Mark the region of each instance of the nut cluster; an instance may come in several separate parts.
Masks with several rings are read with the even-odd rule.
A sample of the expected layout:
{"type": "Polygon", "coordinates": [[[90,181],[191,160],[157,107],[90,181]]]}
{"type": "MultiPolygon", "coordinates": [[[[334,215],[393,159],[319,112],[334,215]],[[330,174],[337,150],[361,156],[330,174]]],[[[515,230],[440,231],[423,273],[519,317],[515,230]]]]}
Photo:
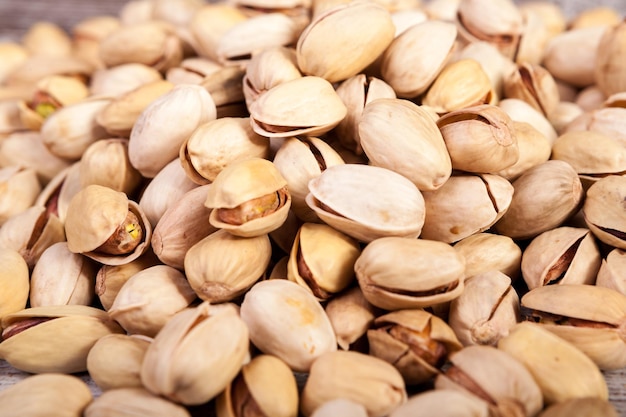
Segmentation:
{"type": "Polygon", "coordinates": [[[50,21],[35,23],[20,41],[0,43],[0,360],[33,375],[0,392],[0,415],[30,417],[56,410],[63,416],[138,415],[188,416],[204,407],[219,417],[437,416],[571,416],[573,410],[604,416],[617,416],[602,372],[626,368],[626,19],[615,10],[596,6],[568,19],[552,2],[499,0],[226,0],[132,0],[115,16],[91,17],[66,32],[50,21]],[[96,396],[72,373],[87,372],[100,391],[96,396]]]}

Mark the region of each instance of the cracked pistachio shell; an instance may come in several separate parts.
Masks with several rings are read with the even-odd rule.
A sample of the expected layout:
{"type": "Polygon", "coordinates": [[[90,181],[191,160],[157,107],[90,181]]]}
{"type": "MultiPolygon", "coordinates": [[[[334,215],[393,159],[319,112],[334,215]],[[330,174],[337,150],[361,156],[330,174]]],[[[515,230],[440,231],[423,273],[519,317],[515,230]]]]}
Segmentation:
{"type": "MultiPolygon", "coordinates": [[[[499,340],[498,349],[507,353],[522,363],[531,374],[541,390],[546,405],[564,401],[572,398],[595,397],[602,399],[608,399],[608,391],[605,379],[600,371],[593,361],[574,345],[544,328],[540,324],[528,322],[522,322],[515,325],[507,336],[499,340]]],[[[565,288],[564,286],[538,287],[542,292],[546,288],[565,288]]]]}
{"type": "Polygon", "coordinates": [[[584,219],[588,227],[597,239],[611,246],[622,249],[626,249],[626,213],[624,209],[624,201],[626,197],[626,177],[612,175],[600,179],[588,189],[583,208],[584,219]]]}
{"type": "Polygon", "coordinates": [[[450,358],[451,366],[435,379],[435,389],[453,389],[468,392],[490,404],[493,411],[497,410],[505,415],[534,416],[543,408],[542,392],[532,373],[520,362],[513,356],[492,346],[469,346],[452,354],[450,358]]]}
{"type": "Polygon", "coordinates": [[[544,411],[537,416],[540,417],[554,417],[577,416],[594,416],[619,417],[613,405],[607,400],[590,397],[588,398],[575,398],[554,404],[544,409],[544,411]]]}
{"type": "Polygon", "coordinates": [[[354,279],[354,264],[360,253],[360,247],[357,241],[350,237],[325,224],[304,223],[299,229],[290,253],[288,265],[288,279],[308,289],[318,300],[325,300],[346,288],[354,279]]]}
{"type": "Polygon", "coordinates": [[[452,176],[437,190],[423,192],[426,210],[426,215],[421,237],[425,239],[437,240],[449,243],[453,243],[476,233],[484,232],[505,215],[514,197],[514,189],[510,182],[500,176],[489,174],[466,174],[460,173],[452,176]],[[472,216],[468,217],[467,212],[472,212],[472,216]]]}
{"type": "Polygon", "coordinates": [[[316,408],[311,415],[311,417],[334,417],[340,415],[343,417],[366,417],[368,416],[366,408],[361,404],[357,403],[354,401],[342,398],[338,398],[333,400],[327,401],[316,408]]]}
{"type": "Polygon", "coordinates": [[[105,391],[91,402],[84,410],[83,417],[125,417],[140,416],[140,415],[157,417],[161,416],[174,417],[190,417],[191,415],[187,409],[182,405],[153,394],[141,387],[132,387],[127,388],[119,388],[105,391]]]}
{"type": "Polygon", "coordinates": [[[450,326],[464,346],[473,345],[491,345],[495,346],[500,338],[507,335],[510,328],[519,321],[519,296],[511,285],[511,279],[501,272],[492,270],[468,278],[465,282],[465,288],[459,297],[451,301],[448,321],[450,326]]]}
{"type": "Polygon", "coordinates": [[[582,284],[594,285],[601,262],[601,254],[592,234],[588,229],[562,226],[542,233],[534,238],[523,252],[521,266],[522,275],[529,289],[545,285],[582,284]]]}
{"type": "Polygon", "coordinates": [[[261,354],[255,357],[248,363],[243,366],[238,376],[226,388],[217,399],[216,405],[217,417],[242,417],[251,413],[258,413],[263,416],[284,417],[296,417],[298,413],[298,389],[295,376],[286,363],[274,356],[261,354]]]}
{"type": "Polygon", "coordinates": [[[181,146],[179,154],[179,159],[188,177],[198,184],[203,185],[214,181],[217,176],[225,167],[234,162],[252,158],[269,158],[270,144],[268,138],[261,136],[252,131],[249,117],[223,117],[208,122],[198,127],[181,146]]]}
{"type": "Polygon", "coordinates": [[[72,197],[80,190],[79,163],[75,162],[61,171],[50,180],[38,196],[35,202],[36,205],[45,207],[48,212],[58,217],[63,223],[65,220],[67,209],[72,197]]]}
{"type": "Polygon", "coordinates": [[[52,409],[57,417],[82,417],[84,410],[93,399],[90,389],[85,382],[75,376],[55,373],[30,376],[3,390],[0,394],[0,407],[5,417],[42,417],[50,414],[52,409]]]}
{"type": "Polygon", "coordinates": [[[41,255],[34,267],[31,274],[29,299],[31,308],[48,305],[58,305],[71,304],[90,305],[94,298],[94,292],[97,269],[96,264],[83,255],[72,253],[67,247],[67,242],[58,242],[47,248],[41,255]]]}
{"type": "Polygon", "coordinates": [[[140,376],[141,365],[146,351],[152,340],[143,336],[120,334],[112,334],[100,338],[91,348],[87,357],[87,370],[89,375],[100,389],[104,391],[121,388],[142,387],[140,376]]]}
{"type": "Polygon", "coordinates": [[[613,289],[625,295],[626,295],[626,251],[619,249],[612,249],[603,261],[597,274],[596,285],[613,289]]]}
{"type": "Polygon", "coordinates": [[[489,406],[486,402],[460,391],[449,389],[438,389],[436,390],[429,390],[410,397],[406,403],[393,410],[389,417],[424,417],[434,415],[441,417],[487,417],[491,416],[489,406]]]}
{"type": "Polygon", "coordinates": [[[514,58],[517,63],[521,63],[540,64],[543,58],[546,45],[554,35],[543,17],[531,11],[519,8],[523,18],[523,27],[521,36],[516,53],[514,58]]]}
{"type": "Polygon", "coordinates": [[[517,162],[507,168],[498,171],[494,173],[499,175],[510,181],[514,181],[516,179],[527,170],[550,159],[551,155],[551,145],[548,139],[537,128],[527,122],[512,121],[512,129],[517,141],[517,147],[519,156],[517,162]]]}
{"type": "Polygon", "coordinates": [[[626,81],[624,59],[626,55],[626,24],[622,21],[617,24],[607,27],[599,42],[597,53],[597,59],[595,63],[595,69],[594,73],[596,82],[606,96],[626,90],[626,81]]]}
{"type": "Polygon", "coordinates": [[[181,270],[184,270],[184,258],[189,249],[204,238],[218,230],[209,223],[210,210],[203,205],[209,185],[198,187],[187,192],[164,213],[154,229],[151,241],[151,247],[157,257],[165,264],[181,270]]]}
{"type": "Polygon", "coordinates": [[[527,310],[529,319],[536,321],[544,328],[572,344],[582,351],[602,370],[611,370],[620,369],[626,366],[626,343],[623,338],[626,319],[626,296],[612,289],[592,285],[570,284],[566,285],[540,287],[531,290],[522,297],[521,307],[527,310]]]}
{"type": "Polygon", "coordinates": [[[463,348],[451,327],[441,319],[421,309],[408,309],[395,311],[376,318],[371,329],[366,332],[369,343],[369,354],[382,359],[391,364],[400,371],[407,386],[426,382],[438,374],[447,359],[448,355],[463,348]]]}
{"type": "Polygon", "coordinates": [[[287,137],[299,135],[306,135],[311,136],[320,135],[331,130],[343,120],[347,113],[347,109],[331,84],[323,78],[315,76],[304,76],[276,85],[259,96],[249,107],[252,128],[257,134],[268,137],[287,137]]]}
{"type": "Polygon", "coordinates": [[[474,106],[448,113],[437,120],[437,125],[440,130],[452,163],[452,168],[458,170],[479,173],[492,173],[508,168],[517,162],[519,158],[519,151],[513,122],[506,112],[496,106],[490,105],[474,106]]]}
{"type": "Polygon", "coordinates": [[[319,177],[312,179],[309,183],[309,193],[306,198],[306,203],[324,222],[342,232],[360,241],[369,242],[382,236],[399,236],[413,238],[420,236],[425,216],[424,199],[419,189],[407,178],[393,171],[379,167],[357,164],[344,164],[330,167],[323,171],[319,177]]]}
{"type": "Polygon", "coordinates": [[[243,237],[252,237],[266,234],[277,229],[286,221],[291,204],[291,197],[287,188],[287,183],[273,163],[267,159],[259,158],[251,158],[231,163],[218,174],[208,191],[204,206],[213,209],[210,216],[209,221],[214,227],[226,229],[231,233],[243,237]]]}
{"type": "Polygon", "coordinates": [[[391,98],[375,100],[365,106],[358,127],[361,145],[369,160],[371,165],[388,169],[402,175],[412,181],[421,191],[437,189],[443,185],[451,175],[452,169],[451,160],[441,133],[432,117],[421,107],[407,100],[391,98]]]}
{"type": "Polygon", "coordinates": [[[195,56],[193,57],[186,58],[177,66],[169,69],[166,73],[166,80],[174,85],[181,84],[200,84],[206,76],[216,73],[224,67],[212,60],[205,58],[195,56]]]}
{"type": "Polygon", "coordinates": [[[442,114],[468,107],[484,104],[495,104],[497,97],[494,91],[489,78],[485,71],[479,62],[473,59],[462,59],[446,65],[439,74],[423,98],[422,104],[433,108],[438,114],[442,114]]]}
{"type": "Polygon", "coordinates": [[[36,170],[29,168],[23,168],[18,165],[13,165],[0,168],[0,183],[1,187],[0,200],[0,226],[12,217],[24,211],[33,205],[41,191],[41,186],[37,178],[36,170]]]}
{"type": "Polygon", "coordinates": [[[350,350],[351,345],[363,337],[372,324],[375,318],[375,308],[365,298],[362,291],[358,286],[354,286],[331,299],[326,305],[325,310],[333,328],[337,339],[338,346],[344,350],[350,350]]]}
{"type": "Polygon", "coordinates": [[[267,234],[247,238],[234,235],[225,230],[218,230],[204,238],[190,248],[184,258],[184,269],[189,283],[199,298],[212,303],[218,303],[232,300],[240,296],[262,278],[270,262],[272,250],[270,241],[267,234]]]}
{"type": "Polygon", "coordinates": [[[408,400],[404,381],[400,373],[390,364],[379,358],[352,351],[327,352],[314,361],[301,396],[300,411],[306,416],[310,416],[314,410],[328,401],[340,398],[344,398],[363,405],[366,409],[369,417],[381,417],[387,415],[393,410],[408,400]]]}
{"type": "Polygon", "coordinates": [[[217,396],[236,376],[249,357],[248,328],[239,316],[236,305],[230,304],[210,305],[207,301],[197,306],[181,311],[169,320],[148,348],[142,364],[141,381],[148,391],[185,405],[197,405],[206,403],[217,396]]]}
{"type": "Polygon", "coordinates": [[[259,95],[269,90],[276,85],[302,77],[302,75],[297,65],[295,49],[280,46],[266,48],[252,55],[247,65],[243,83],[243,91],[246,103],[249,107],[253,101],[257,99],[259,95]]]}
{"type": "Polygon", "coordinates": [[[1,322],[4,340],[0,344],[0,357],[17,369],[32,373],[46,373],[50,372],[71,373],[86,371],[86,358],[91,347],[103,336],[114,333],[122,333],[123,329],[102,310],[87,306],[77,305],[31,307],[3,317],[1,322]],[[7,334],[14,325],[21,331],[11,335],[7,334]],[[18,328],[29,325],[24,330],[18,328]]]}
{"type": "Polygon", "coordinates": [[[189,306],[197,297],[183,273],[175,268],[164,265],[155,265],[138,272],[130,277],[121,287],[108,311],[110,317],[116,320],[129,334],[141,334],[153,338],[175,314],[189,306]]]}
{"type": "Polygon", "coordinates": [[[0,319],[5,316],[23,310],[26,306],[29,295],[29,269],[23,257],[15,249],[0,248],[0,264],[3,265],[0,275],[0,287],[3,289],[0,295],[0,319]]]}
{"type": "Polygon", "coordinates": [[[517,65],[504,79],[504,95],[508,98],[517,98],[525,101],[548,117],[553,113],[560,100],[560,95],[555,80],[548,70],[537,64],[531,64],[527,62],[517,65]]]}
{"type": "Polygon", "coordinates": [[[511,278],[512,281],[516,280],[519,276],[521,269],[522,250],[510,237],[506,236],[483,232],[471,235],[459,241],[453,246],[466,260],[465,274],[468,278],[478,274],[494,270],[499,271],[511,278]]]}
{"type": "Polygon", "coordinates": [[[601,107],[582,113],[568,124],[565,129],[565,132],[576,131],[592,131],[606,135],[618,141],[622,146],[626,145],[626,108],[622,107],[601,107]]]}
{"type": "Polygon", "coordinates": [[[559,226],[580,209],[584,195],[584,192],[579,177],[571,165],[563,161],[549,160],[526,171],[512,183],[514,190],[513,197],[508,209],[495,225],[497,232],[515,239],[528,239],[559,226]]]}
{"type": "Polygon", "coordinates": [[[436,20],[428,20],[412,26],[400,35],[395,38],[383,54],[381,72],[382,77],[394,90],[400,98],[412,98],[418,96],[427,90],[449,60],[454,49],[457,30],[453,23],[436,20]]]}
{"type": "Polygon", "coordinates": [[[251,342],[262,352],[276,356],[284,361],[293,370],[299,372],[308,372],[315,359],[327,352],[337,351],[337,342],[331,323],[322,306],[312,294],[296,283],[283,279],[274,279],[258,282],[247,292],[241,305],[241,317],[249,329],[251,342]]]}
{"type": "Polygon", "coordinates": [[[335,6],[314,17],[311,22],[299,37],[297,45],[297,62],[303,73],[318,76],[326,79],[332,83],[346,79],[359,73],[376,60],[385,50],[393,40],[395,28],[389,12],[381,5],[371,2],[363,2],[359,1],[335,6]]]}
{"type": "Polygon", "coordinates": [[[112,265],[127,263],[137,258],[147,251],[150,245],[152,228],[147,218],[137,203],[128,199],[124,193],[99,185],[89,185],[77,193],[72,199],[68,207],[65,228],[69,251],[76,253],[80,253],[100,263],[112,265]],[[117,254],[112,254],[100,251],[101,246],[105,244],[111,238],[115,237],[117,231],[123,232],[124,236],[128,235],[133,238],[138,229],[140,231],[138,244],[128,252],[117,254]],[[138,220],[138,226],[129,231],[127,226],[127,217],[131,212],[138,220]]]}
{"type": "Polygon", "coordinates": [[[366,299],[375,306],[388,310],[425,307],[441,303],[458,297],[463,292],[465,261],[449,244],[437,241],[396,237],[383,237],[370,242],[363,250],[355,264],[355,271],[360,286],[366,299]]]}

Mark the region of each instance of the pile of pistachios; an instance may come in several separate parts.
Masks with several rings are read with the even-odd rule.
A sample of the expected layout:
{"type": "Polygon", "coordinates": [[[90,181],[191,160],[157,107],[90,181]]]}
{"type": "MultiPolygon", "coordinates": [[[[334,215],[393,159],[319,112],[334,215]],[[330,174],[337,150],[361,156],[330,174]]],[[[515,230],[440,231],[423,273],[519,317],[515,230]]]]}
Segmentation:
{"type": "Polygon", "coordinates": [[[626,367],[626,19],[616,10],[597,6],[570,18],[549,1],[475,0],[226,0],[130,0],[117,15],[86,18],[68,32],[52,22],[36,22],[21,39],[0,44],[0,360],[31,375],[0,392],[0,416],[168,416],[215,415],[219,417],[617,416],[603,372],[626,367]],[[82,381],[87,374],[97,390],[82,381]]]}

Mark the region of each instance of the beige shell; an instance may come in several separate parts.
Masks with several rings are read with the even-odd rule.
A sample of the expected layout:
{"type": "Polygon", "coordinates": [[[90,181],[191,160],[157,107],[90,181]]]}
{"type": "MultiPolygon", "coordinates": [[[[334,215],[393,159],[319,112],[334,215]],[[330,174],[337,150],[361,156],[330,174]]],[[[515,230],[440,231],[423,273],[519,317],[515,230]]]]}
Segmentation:
{"type": "Polygon", "coordinates": [[[504,78],[515,65],[511,59],[504,56],[495,45],[486,41],[479,41],[464,45],[462,49],[456,53],[453,59],[465,59],[469,58],[478,61],[489,78],[495,93],[498,97],[502,99],[504,78]]]}
{"type": "Polygon", "coordinates": [[[388,417],[413,417],[421,415],[430,415],[435,414],[440,417],[454,417],[458,416],[475,417],[486,417],[491,416],[489,406],[486,402],[460,391],[449,389],[432,390],[424,391],[410,397],[406,403],[396,408],[388,417]]]}
{"type": "Polygon", "coordinates": [[[375,307],[370,304],[365,298],[362,291],[357,285],[337,295],[328,302],[325,307],[325,311],[329,318],[335,333],[339,347],[344,350],[350,350],[353,344],[358,344],[372,324],[375,318],[375,307]]]}
{"type": "Polygon", "coordinates": [[[618,417],[617,411],[612,403],[607,400],[591,397],[586,397],[584,398],[574,398],[557,403],[545,408],[543,412],[537,417],[556,417],[578,415],[594,415],[610,417],[618,417]]]}
{"type": "Polygon", "coordinates": [[[196,56],[192,56],[184,59],[178,66],[168,69],[165,77],[168,82],[174,85],[181,84],[200,84],[206,76],[217,72],[223,68],[221,65],[214,61],[209,59],[196,56]]]}
{"type": "Polygon", "coordinates": [[[3,266],[0,276],[0,285],[3,289],[0,299],[0,319],[9,314],[17,312],[25,308],[29,297],[29,279],[30,277],[28,265],[22,256],[15,249],[0,248],[0,262],[3,266]]]}
{"type": "Polygon", "coordinates": [[[393,310],[431,306],[454,299],[463,292],[465,261],[451,246],[443,242],[421,239],[410,239],[398,237],[383,237],[370,242],[363,250],[355,265],[357,279],[365,297],[372,305],[388,310],[393,310]]]}
{"type": "Polygon", "coordinates": [[[603,261],[597,274],[596,285],[613,289],[625,295],[626,295],[626,276],[624,275],[626,272],[626,252],[620,249],[612,249],[603,261]]]}
{"type": "Polygon", "coordinates": [[[70,373],[86,371],[86,358],[90,349],[101,337],[113,333],[123,333],[121,327],[102,310],[92,307],[76,305],[57,306],[31,307],[3,317],[1,322],[3,330],[3,340],[0,344],[0,357],[17,369],[32,373],[47,373],[51,372],[70,373]],[[19,326],[24,323],[33,325],[9,337],[8,330],[14,325],[19,326]]]}
{"type": "Polygon", "coordinates": [[[624,230],[626,230],[626,216],[624,216],[624,208],[623,203],[626,192],[626,177],[612,175],[603,178],[599,180],[588,189],[583,208],[583,212],[586,224],[597,239],[611,246],[622,249],[626,249],[626,240],[624,237],[624,230]]]}
{"type": "Polygon", "coordinates": [[[530,290],[543,285],[583,284],[594,285],[601,262],[601,254],[592,234],[588,229],[562,226],[542,233],[534,238],[523,252],[521,265],[523,278],[530,290]]]}
{"type": "Polygon", "coordinates": [[[153,417],[190,417],[191,415],[184,406],[149,392],[144,387],[134,387],[128,388],[124,387],[105,391],[91,402],[84,410],[84,417],[96,417],[130,415],[149,415],[153,417]]]}
{"type": "Polygon", "coordinates": [[[62,59],[43,54],[37,55],[30,55],[25,59],[8,74],[4,80],[4,84],[8,86],[30,85],[29,94],[32,93],[32,89],[40,79],[50,75],[76,75],[87,78],[92,74],[93,69],[88,63],[77,57],[71,55],[67,56],[62,59]]]}
{"type": "Polygon", "coordinates": [[[513,281],[519,277],[521,269],[522,249],[510,237],[491,233],[476,233],[465,238],[459,241],[453,246],[466,260],[465,274],[468,278],[478,274],[494,270],[500,271],[509,277],[513,281]]]}
{"type": "Polygon", "coordinates": [[[343,417],[366,417],[368,416],[366,408],[361,404],[354,401],[342,398],[337,398],[337,399],[326,401],[315,409],[311,415],[311,417],[333,417],[339,415],[343,417]]]}
{"type": "Polygon", "coordinates": [[[120,18],[112,16],[102,15],[100,16],[88,17],[79,21],[72,29],[74,53],[88,63],[94,68],[105,68],[99,54],[99,44],[100,40],[119,27],[121,24],[120,18]]]}
{"type": "Polygon", "coordinates": [[[529,104],[522,100],[513,98],[507,98],[499,101],[498,106],[501,108],[510,116],[512,120],[519,122],[526,122],[534,127],[549,140],[550,145],[552,145],[556,139],[558,135],[555,129],[547,118],[541,113],[535,109],[529,104]]]}
{"type": "Polygon", "coordinates": [[[323,78],[315,76],[305,76],[276,85],[260,96],[250,105],[249,109],[252,127],[254,131],[263,136],[272,137],[287,137],[305,134],[311,136],[320,135],[333,129],[347,115],[347,109],[330,83],[323,78]]]}
{"type": "Polygon", "coordinates": [[[344,164],[327,168],[321,175],[309,182],[309,193],[306,198],[306,202],[324,222],[344,233],[361,241],[368,242],[383,236],[399,236],[415,238],[420,235],[425,215],[424,200],[420,191],[411,181],[401,175],[387,169],[368,165],[344,164]]]}
{"type": "Polygon", "coordinates": [[[626,90],[626,78],[624,75],[624,62],[623,58],[626,51],[626,24],[622,21],[607,28],[599,42],[594,74],[596,82],[606,96],[626,90]]]}
{"type": "Polygon", "coordinates": [[[67,57],[71,52],[71,40],[69,36],[63,28],[55,23],[43,21],[37,21],[27,30],[22,39],[22,43],[28,52],[33,55],[46,55],[58,58],[67,57]]]}
{"type": "Polygon", "coordinates": [[[218,174],[208,191],[204,206],[213,209],[210,216],[209,221],[214,227],[223,228],[236,235],[244,237],[260,236],[275,230],[285,222],[291,205],[291,197],[286,187],[287,183],[280,173],[271,161],[261,158],[251,158],[231,163],[218,174]],[[265,197],[271,199],[270,204],[260,199],[265,197]],[[238,217],[232,221],[231,214],[238,217]]]}
{"type": "Polygon", "coordinates": [[[624,119],[626,116],[626,108],[620,107],[601,107],[583,113],[570,122],[565,128],[565,132],[578,131],[591,131],[603,134],[609,136],[613,139],[618,141],[623,146],[626,142],[626,133],[624,133],[626,126],[624,119]]]}
{"type": "Polygon", "coordinates": [[[41,190],[41,186],[37,178],[36,171],[31,168],[23,168],[18,165],[13,165],[0,168],[0,183],[1,187],[0,200],[0,226],[4,224],[7,220],[31,207],[36,200],[41,190]]]}
{"type": "Polygon", "coordinates": [[[18,66],[27,59],[28,53],[25,47],[18,42],[7,40],[0,45],[0,57],[2,57],[0,67],[0,82],[4,82],[5,78],[18,66]]]}
{"type": "Polygon", "coordinates": [[[504,95],[508,98],[517,98],[525,101],[548,117],[553,113],[560,100],[560,95],[555,80],[548,70],[537,64],[531,64],[527,62],[520,64],[504,78],[504,95]]]}
{"type": "Polygon", "coordinates": [[[315,16],[311,22],[299,37],[297,45],[297,60],[299,68],[306,74],[318,76],[326,79],[332,83],[343,80],[355,75],[363,70],[377,58],[393,40],[395,29],[389,12],[382,6],[373,2],[356,2],[335,6],[315,16]]]}
{"type": "Polygon", "coordinates": [[[247,19],[245,13],[233,4],[221,3],[213,4],[209,3],[204,5],[194,15],[189,24],[189,29],[191,33],[194,47],[199,56],[217,60],[217,46],[221,38],[227,31],[241,22],[247,19]]]}
{"type": "Polygon", "coordinates": [[[371,165],[385,168],[402,175],[410,180],[422,191],[439,189],[451,176],[452,168],[450,157],[442,136],[435,122],[423,108],[407,100],[381,98],[366,105],[361,116],[358,129],[360,138],[360,143],[371,165]]]}
{"type": "Polygon", "coordinates": [[[547,137],[543,134],[534,126],[526,122],[512,121],[512,129],[517,141],[517,146],[519,157],[517,162],[507,168],[494,172],[510,181],[514,181],[516,179],[527,170],[550,159],[551,155],[551,144],[547,137]]]}

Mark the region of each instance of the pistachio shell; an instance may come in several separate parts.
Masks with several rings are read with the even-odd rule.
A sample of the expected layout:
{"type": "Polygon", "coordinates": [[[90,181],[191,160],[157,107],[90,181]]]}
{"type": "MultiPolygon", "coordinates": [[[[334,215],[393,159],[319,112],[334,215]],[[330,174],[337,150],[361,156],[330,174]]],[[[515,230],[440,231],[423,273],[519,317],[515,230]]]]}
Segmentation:
{"type": "Polygon", "coordinates": [[[502,99],[497,105],[508,113],[512,120],[520,122],[525,122],[530,124],[546,137],[549,141],[550,145],[552,145],[558,136],[555,129],[550,122],[545,116],[523,100],[512,98],[502,99]]]}
{"type": "Polygon", "coordinates": [[[475,275],[493,270],[499,271],[510,277],[513,281],[519,277],[521,268],[522,250],[510,237],[491,233],[476,233],[465,238],[457,242],[453,247],[464,257],[466,262],[465,273],[466,277],[471,277],[475,275]]]}
{"type": "Polygon", "coordinates": [[[596,238],[609,245],[615,247],[622,249],[626,249],[626,240],[624,237],[626,218],[623,206],[623,202],[626,191],[626,177],[612,175],[603,178],[599,180],[588,189],[583,208],[584,219],[587,225],[596,238]]]}
{"type": "Polygon", "coordinates": [[[349,350],[352,345],[365,335],[375,318],[375,308],[365,298],[362,291],[358,286],[354,286],[331,299],[326,305],[325,309],[335,333],[339,347],[344,350],[349,350]]]}
{"type": "Polygon", "coordinates": [[[617,417],[618,415],[613,405],[609,401],[591,397],[585,398],[575,398],[554,404],[546,408],[538,417],[550,417],[571,416],[578,415],[582,416],[587,415],[600,415],[608,417],[617,417]]]}
{"type": "Polygon", "coordinates": [[[311,417],[330,417],[338,415],[345,417],[367,417],[367,410],[363,405],[351,400],[349,400],[342,398],[327,401],[316,408],[311,415],[311,417]]]}
{"type": "Polygon", "coordinates": [[[11,217],[24,211],[32,206],[41,190],[41,186],[37,178],[35,169],[27,169],[23,168],[18,165],[4,167],[0,169],[0,183],[2,186],[2,191],[0,194],[0,225],[4,224],[11,217]]]}
{"type": "Polygon", "coordinates": [[[504,80],[504,93],[506,97],[522,99],[527,102],[536,109],[548,117],[553,113],[560,100],[560,95],[555,81],[550,72],[543,67],[537,64],[532,64],[525,62],[517,66],[504,80]]]}
{"type": "Polygon", "coordinates": [[[510,181],[514,181],[516,179],[527,170],[548,160],[551,156],[551,144],[547,137],[532,125],[526,122],[513,121],[512,124],[513,133],[516,138],[519,157],[517,162],[507,168],[494,172],[510,181]]]}
{"type": "Polygon", "coordinates": [[[106,391],[99,396],[85,408],[84,417],[124,416],[141,415],[177,417],[190,417],[191,415],[184,406],[180,405],[156,395],[152,394],[142,387],[136,387],[132,388],[119,388],[106,391]]]}
{"type": "Polygon", "coordinates": [[[79,172],[79,163],[77,161],[60,172],[48,183],[39,195],[35,203],[37,205],[45,207],[48,212],[58,217],[61,222],[65,222],[67,208],[72,197],[81,190],[79,172]]]}
{"type": "Polygon", "coordinates": [[[15,249],[2,248],[0,251],[0,262],[3,266],[0,276],[0,287],[3,289],[0,301],[0,319],[5,316],[24,309],[28,300],[29,286],[29,269],[23,257],[15,249]]]}
{"type": "Polygon", "coordinates": [[[623,59],[626,53],[626,25],[623,21],[608,27],[607,27],[598,44],[597,57],[594,74],[596,82],[602,91],[608,96],[612,94],[626,90],[626,78],[623,74],[624,70],[624,63],[623,59]]]}
{"type": "Polygon", "coordinates": [[[411,396],[405,404],[401,405],[392,412],[388,417],[419,417],[432,415],[436,413],[440,417],[458,417],[462,416],[473,417],[487,417],[491,415],[487,403],[461,391],[449,389],[436,389],[427,391],[411,396]]]}
{"type": "Polygon", "coordinates": [[[296,54],[294,48],[281,47],[274,47],[266,48],[252,55],[246,67],[246,72],[243,82],[243,91],[248,108],[257,99],[259,95],[269,90],[273,87],[284,82],[299,78],[302,76],[296,62],[296,54]]]}
{"type": "Polygon", "coordinates": [[[626,252],[619,249],[613,249],[602,262],[596,280],[596,285],[613,289],[625,295],[626,295],[626,278],[624,274],[626,271],[626,267],[625,263],[626,259],[626,252]]]}

